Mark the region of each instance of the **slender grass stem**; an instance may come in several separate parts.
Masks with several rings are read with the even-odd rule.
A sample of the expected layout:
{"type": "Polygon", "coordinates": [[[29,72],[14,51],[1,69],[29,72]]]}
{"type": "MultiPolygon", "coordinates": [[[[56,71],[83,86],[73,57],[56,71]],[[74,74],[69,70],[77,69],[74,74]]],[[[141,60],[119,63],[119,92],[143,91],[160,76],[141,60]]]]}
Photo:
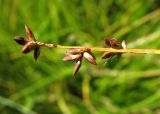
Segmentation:
{"type": "Polygon", "coordinates": [[[160,50],[156,49],[118,49],[108,48],[94,47],[90,47],[76,46],[66,46],[51,44],[47,44],[40,42],[38,42],[38,45],[42,47],[56,48],[65,49],[83,49],[88,48],[92,50],[90,51],[103,52],[110,52],[123,53],[127,53],[142,54],[160,54],[160,50]]]}

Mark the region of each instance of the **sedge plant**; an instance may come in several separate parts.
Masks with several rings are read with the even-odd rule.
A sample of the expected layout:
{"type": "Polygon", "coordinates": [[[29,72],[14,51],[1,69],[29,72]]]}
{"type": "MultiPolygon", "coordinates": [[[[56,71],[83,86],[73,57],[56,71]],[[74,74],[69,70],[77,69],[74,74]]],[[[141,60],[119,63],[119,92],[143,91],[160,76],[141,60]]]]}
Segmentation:
{"type": "Polygon", "coordinates": [[[68,49],[70,50],[67,50],[68,55],[62,59],[65,61],[75,61],[76,63],[73,71],[73,75],[76,75],[80,68],[82,63],[83,58],[84,58],[90,63],[94,65],[97,65],[96,58],[93,52],[101,52],[103,53],[101,58],[104,59],[106,59],[115,56],[120,56],[124,53],[144,54],[160,54],[160,50],[154,49],[127,49],[127,46],[125,41],[119,41],[114,38],[109,38],[105,39],[105,43],[108,47],[109,48],[93,47],[74,46],[64,46],[57,44],[52,43],[48,43],[40,42],[35,39],[34,35],[31,30],[26,24],[25,26],[25,30],[27,37],[27,39],[21,36],[16,36],[14,39],[17,43],[23,46],[22,51],[23,54],[26,54],[32,51],[34,51],[34,59],[37,60],[40,54],[40,49],[44,47],[53,48],[68,49]]]}

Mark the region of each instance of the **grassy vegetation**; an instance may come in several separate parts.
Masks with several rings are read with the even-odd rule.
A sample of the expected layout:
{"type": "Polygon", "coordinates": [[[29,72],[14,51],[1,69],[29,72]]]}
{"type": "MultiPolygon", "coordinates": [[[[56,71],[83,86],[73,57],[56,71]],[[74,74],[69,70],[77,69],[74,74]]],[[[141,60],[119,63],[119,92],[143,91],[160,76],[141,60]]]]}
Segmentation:
{"type": "Polygon", "coordinates": [[[20,53],[21,48],[13,42],[13,37],[17,35],[25,35],[24,28],[24,24],[28,24],[31,28],[35,35],[37,40],[44,42],[52,42],[57,44],[66,45],[97,46],[104,46],[103,41],[105,37],[114,37],[121,40],[126,40],[128,44],[128,48],[141,48],[160,49],[160,0],[46,0],[34,0],[30,1],[24,0],[0,0],[0,83],[0,113],[3,114],[84,114],[160,114],[160,55],[134,54],[127,54],[118,59],[116,58],[112,58],[108,60],[100,60],[101,53],[96,53],[98,66],[89,65],[85,60],[80,71],[76,77],[72,77],[72,71],[74,64],[63,62],[62,59],[65,55],[65,50],[59,49],[52,49],[42,48],[39,60],[35,63],[32,54],[24,55],[20,53]]]}

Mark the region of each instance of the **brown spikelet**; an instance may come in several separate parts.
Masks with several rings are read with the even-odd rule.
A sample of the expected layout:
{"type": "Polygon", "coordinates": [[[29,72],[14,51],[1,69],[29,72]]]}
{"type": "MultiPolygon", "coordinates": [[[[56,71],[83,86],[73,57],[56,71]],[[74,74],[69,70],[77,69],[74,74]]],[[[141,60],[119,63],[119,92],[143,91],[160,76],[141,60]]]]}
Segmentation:
{"type": "Polygon", "coordinates": [[[31,41],[29,42],[23,46],[22,51],[22,53],[26,54],[33,50],[37,47],[37,43],[33,41],[31,41]]]}
{"type": "Polygon", "coordinates": [[[118,47],[119,42],[115,39],[105,39],[105,42],[109,47],[114,48],[118,48],[119,46],[118,47]]]}
{"type": "MultiPolygon", "coordinates": [[[[105,39],[105,44],[106,44],[110,47],[116,49],[126,49],[127,48],[126,43],[124,40],[121,42],[115,39],[105,39]]],[[[111,57],[115,55],[117,55],[119,57],[123,54],[121,53],[116,53],[110,52],[106,52],[102,55],[102,59],[110,58],[111,57]]]]}
{"type": "Polygon", "coordinates": [[[25,26],[26,35],[27,35],[29,41],[36,41],[36,40],[30,28],[26,25],[25,26]]]}
{"type": "Polygon", "coordinates": [[[25,26],[25,30],[27,37],[27,39],[24,38],[20,36],[16,36],[14,39],[18,44],[23,45],[22,52],[22,53],[26,54],[34,50],[34,59],[37,60],[40,54],[40,47],[41,45],[37,42],[36,41],[36,40],[32,32],[28,26],[26,24],[25,26]]]}
{"type": "Polygon", "coordinates": [[[84,52],[83,54],[84,58],[92,64],[96,65],[97,64],[94,57],[89,53],[88,52],[84,52]]]}
{"type": "Polygon", "coordinates": [[[24,37],[18,36],[17,35],[14,39],[17,43],[21,45],[25,45],[27,42],[24,37]]]}
{"type": "Polygon", "coordinates": [[[25,54],[29,53],[31,50],[30,46],[26,44],[27,45],[24,45],[22,49],[22,53],[25,54]]]}
{"type": "Polygon", "coordinates": [[[69,55],[63,58],[64,61],[70,61],[77,60],[83,56],[80,54],[77,55],[69,55]]]}
{"type": "Polygon", "coordinates": [[[78,60],[76,63],[76,64],[73,71],[73,75],[75,76],[79,70],[81,66],[81,60],[78,60]]]}
{"type": "Polygon", "coordinates": [[[102,55],[102,59],[106,59],[111,57],[117,54],[115,53],[110,52],[106,52],[102,55]]]}
{"type": "Polygon", "coordinates": [[[67,51],[67,53],[72,54],[74,55],[79,54],[81,53],[81,49],[71,49],[67,51]]]}
{"type": "Polygon", "coordinates": [[[35,47],[34,52],[34,56],[35,62],[37,60],[40,55],[40,47],[35,47]]]}

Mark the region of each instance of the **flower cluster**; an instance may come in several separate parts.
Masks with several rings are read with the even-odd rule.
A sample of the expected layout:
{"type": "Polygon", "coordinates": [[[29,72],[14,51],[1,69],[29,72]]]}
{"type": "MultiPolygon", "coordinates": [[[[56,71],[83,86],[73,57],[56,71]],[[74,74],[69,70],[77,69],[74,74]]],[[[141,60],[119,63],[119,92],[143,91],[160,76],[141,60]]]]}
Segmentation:
{"type": "MultiPolygon", "coordinates": [[[[113,38],[114,39],[105,39],[105,44],[111,48],[118,49],[127,49],[126,42],[124,40],[121,42],[113,38]]],[[[121,56],[122,53],[109,52],[105,52],[102,56],[102,59],[106,59],[112,57],[116,55],[119,56],[121,56]]]]}
{"type": "MultiPolygon", "coordinates": [[[[25,31],[27,36],[26,40],[24,37],[20,36],[15,37],[14,40],[19,44],[23,46],[22,51],[22,53],[26,54],[32,51],[34,51],[34,58],[36,61],[40,54],[40,49],[42,46],[45,47],[58,48],[62,48],[67,49],[72,47],[66,46],[62,46],[53,44],[48,44],[40,42],[37,42],[32,32],[28,26],[26,24],[25,26],[25,31]]],[[[68,55],[62,59],[65,61],[75,61],[76,63],[73,71],[73,75],[76,75],[80,68],[82,63],[82,59],[84,58],[90,63],[94,65],[96,65],[96,59],[91,51],[94,51],[93,48],[86,48],[80,47],[82,48],[75,47],[73,50],[73,48],[67,51],[68,55]]],[[[126,42],[124,41],[121,42],[115,39],[105,39],[105,44],[110,48],[117,49],[126,49],[126,42]]],[[[122,53],[120,52],[106,52],[102,55],[102,59],[106,59],[116,55],[119,56],[121,56],[122,53]]],[[[75,46],[71,46],[73,47],[75,46]]]]}
{"type": "Polygon", "coordinates": [[[27,37],[27,39],[23,38],[25,37],[20,36],[16,36],[14,39],[18,44],[23,45],[22,52],[24,54],[26,54],[32,51],[34,51],[34,59],[37,60],[40,54],[40,47],[37,43],[35,38],[32,32],[28,26],[26,24],[25,26],[25,30],[27,37]]]}
{"type": "Polygon", "coordinates": [[[76,74],[80,68],[81,66],[83,57],[89,62],[92,64],[96,65],[98,63],[96,63],[94,55],[92,53],[90,48],[87,48],[83,49],[72,49],[67,51],[67,53],[70,54],[63,58],[64,61],[75,61],[76,63],[76,64],[73,71],[73,75],[77,75],[76,74]]]}

